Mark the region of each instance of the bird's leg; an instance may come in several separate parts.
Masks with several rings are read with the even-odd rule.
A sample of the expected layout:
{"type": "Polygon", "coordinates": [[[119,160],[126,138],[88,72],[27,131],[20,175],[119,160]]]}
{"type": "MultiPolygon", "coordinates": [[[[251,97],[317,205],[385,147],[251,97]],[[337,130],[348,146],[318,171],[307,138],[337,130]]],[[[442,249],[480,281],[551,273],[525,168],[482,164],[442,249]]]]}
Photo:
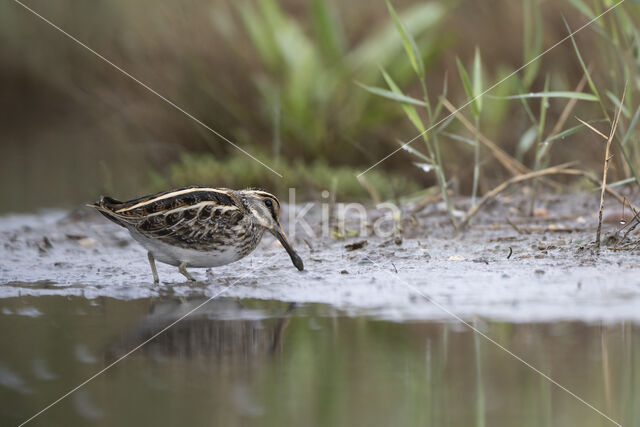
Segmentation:
{"type": "Polygon", "coordinates": [[[154,280],[154,284],[160,283],[159,282],[159,278],[156,267],[155,262],[155,260],[151,252],[148,252],[148,258],[149,262],[152,272],[154,280]]]}
{"type": "Polygon", "coordinates": [[[184,262],[179,265],[179,271],[190,281],[196,281],[194,277],[186,270],[187,263],[185,262],[184,262]]]}

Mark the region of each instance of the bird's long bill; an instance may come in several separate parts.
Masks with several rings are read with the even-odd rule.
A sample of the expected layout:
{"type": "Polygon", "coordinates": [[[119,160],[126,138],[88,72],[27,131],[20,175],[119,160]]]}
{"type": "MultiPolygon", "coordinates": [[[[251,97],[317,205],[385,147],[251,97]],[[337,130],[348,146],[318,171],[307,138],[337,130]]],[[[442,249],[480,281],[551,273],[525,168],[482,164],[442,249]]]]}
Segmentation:
{"type": "Polygon", "coordinates": [[[295,251],[291,245],[282,228],[279,224],[276,229],[270,230],[274,235],[280,242],[288,253],[294,265],[298,270],[302,271],[304,268],[303,262],[299,255],[295,251]]]}

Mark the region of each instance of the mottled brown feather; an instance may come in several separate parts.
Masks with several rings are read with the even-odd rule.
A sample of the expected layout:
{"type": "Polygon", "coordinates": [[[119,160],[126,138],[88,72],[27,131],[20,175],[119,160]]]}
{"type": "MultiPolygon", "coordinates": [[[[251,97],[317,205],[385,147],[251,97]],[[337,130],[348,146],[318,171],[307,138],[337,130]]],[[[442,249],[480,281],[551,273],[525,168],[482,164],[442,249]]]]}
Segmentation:
{"type": "Polygon", "coordinates": [[[148,237],[155,238],[168,244],[181,247],[205,251],[214,250],[241,236],[240,247],[252,247],[261,239],[264,230],[256,224],[247,213],[247,209],[239,198],[231,190],[206,187],[192,186],[163,192],[124,202],[104,197],[94,206],[105,216],[120,225],[134,230],[148,237]]]}

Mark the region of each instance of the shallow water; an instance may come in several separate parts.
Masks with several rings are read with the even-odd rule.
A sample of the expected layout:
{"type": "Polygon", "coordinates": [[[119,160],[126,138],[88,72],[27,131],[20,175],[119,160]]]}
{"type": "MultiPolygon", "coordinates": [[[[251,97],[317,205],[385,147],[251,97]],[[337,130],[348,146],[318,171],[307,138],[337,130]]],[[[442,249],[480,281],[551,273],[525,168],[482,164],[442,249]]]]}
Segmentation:
{"type": "MultiPolygon", "coordinates": [[[[611,425],[600,415],[467,328],[452,322],[388,322],[365,316],[350,316],[329,306],[316,304],[294,306],[278,301],[221,299],[213,300],[33,420],[31,425],[305,425],[386,426],[390,425],[589,426],[611,425]]],[[[0,334],[3,338],[0,368],[0,425],[17,425],[207,299],[147,298],[128,300],[100,297],[93,300],[67,296],[24,297],[0,300],[0,334]]],[[[566,322],[525,324],[476,321],[475,326],[623,425],[640,425],[640,329],[633,324],[590,325],[566,322]]]]}

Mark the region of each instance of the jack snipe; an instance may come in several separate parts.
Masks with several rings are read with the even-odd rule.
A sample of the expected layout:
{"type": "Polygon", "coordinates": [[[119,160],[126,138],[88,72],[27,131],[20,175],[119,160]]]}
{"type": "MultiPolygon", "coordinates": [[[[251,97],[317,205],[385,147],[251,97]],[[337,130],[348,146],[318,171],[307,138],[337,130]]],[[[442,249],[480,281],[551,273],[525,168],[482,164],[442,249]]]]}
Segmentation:
{"type": "Polygon", "coordinates": [[[299,270],[303,270],[303,261],[291,246],[279,222],[280,204],[276,197],[265,191],[251,189],[238,191],[222,188],[192,186],[159,193],[125,202],[102,196],[99,202],[90,205],[110,220],[128,229],[134,239],[146,248],[155,283],[159,282],[155,260],[178,267],[180,272],[190,280],[194,280],[185,267],[213,267],[232,263],[246,256],[256,248],[266,230],[270,232],[279,240],[290,256],[293,263],[299,270]]]}

